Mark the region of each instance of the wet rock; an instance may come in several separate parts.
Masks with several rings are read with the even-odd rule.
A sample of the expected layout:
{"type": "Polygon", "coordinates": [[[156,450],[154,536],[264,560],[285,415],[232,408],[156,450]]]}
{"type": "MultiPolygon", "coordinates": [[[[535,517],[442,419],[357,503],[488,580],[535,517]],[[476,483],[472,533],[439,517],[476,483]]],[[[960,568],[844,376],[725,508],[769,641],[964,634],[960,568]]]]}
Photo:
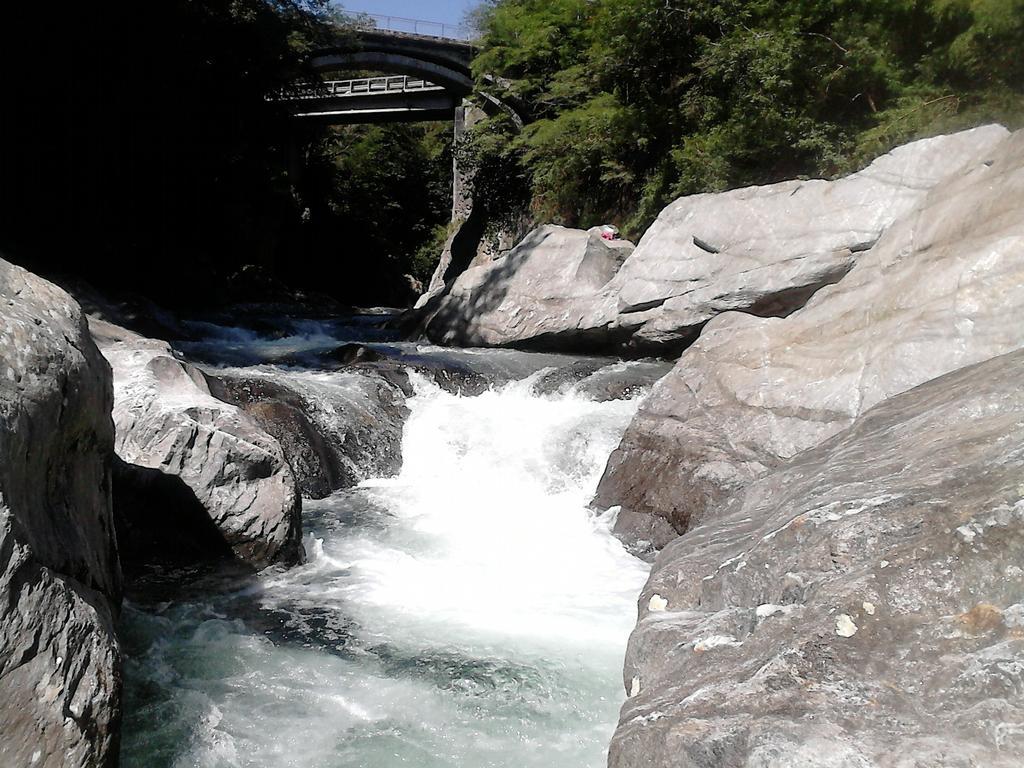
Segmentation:
{"type": "Polygon", "coordinates": [[[845,430],[752,483],[660,553],[639,601],[639,620],[628,647],[623,678],[636,692],[624,705],[609,754],[609,767],[799,765],[803,768],[907,766],[986,766],[1006,768],[1024,763],[1024,642],[1018,624],[1024,602],[1024,390],[1024,351],[1017,351],[937,378],[868,409],[845,430]]]}
{"type": "Polygon", "coordinates": [[[380,361],[356,364],[352,369],[353,372],[367,372],[379,376],[399,388],[406,397],[412,397],[416,392],[409,375],[411,371],[429,380],[447,392],[465,396],[477,396],[496,383],[507,383],[502,377],[488,375],[451,361],[433,360],[422,357],[417,357],[411,360],[382,358],[380,361]]]}
{"type": "Polygon", "coordinates": [[[121,585],[110,497],[110,461],[113,443],[111,371],[90,338],[80,307],[61,289],[0,259],[0,765],[72,768],[116,765],[121,701],[121,659],[113,628],[121,601],[121,585]]]}
{"type": "Polygon", "coordinates": [[[327,353],[326,357],[344,365],[351,365],[364,362],[375,362],[385,358],[380,353],[364,345],[356,343],[346,343],[327,353]]]}
{"type": "MultiPolygon", "coordinates": [[[[242,411],[213,397],[203,373],[193,365],[176,358],[167,343],[140,336],[94,318],[89,322],[94,337],[113,369],[115,398],[113,412],[116,429],[115,451],[124,464],[119,473],[119,497],[127,501],[117,512],[136,533],[151,526],[149,505],[142,500],[172,493],[189,504],[175,504],[167,513],[182,510],[172,527],[184,528],[197,541],[208,541],[209,526],[188,527],[196,506],[201,507],[237,558],[259,568],[273,562],[295,563],[300,556],[301,502],[294,476],[278,442],[242,411]],[[152,475],[156,469],[164,478],[152,475]]],[[[145,535],[128,538],[126,542],[145,540],[145,535]]],[[[166,527],[166,521],[156,520],[152,523],[166,527]]],[[[136,551],[135,557],[150,556],[136,551]]]]}
{"type": "Polygon", "coordinates": [[[631,399],[646,394],[655,382],[671,370],[671,364],[658,361],[628,362],[615,362],[599,358],[577,360],[569,365],[557,367],[538,377],[534,383],[533,390],[537,395],[546,395],[573,392],[598,402],[613,400],[631,399]]]}
{"type": "Polygon", "coordinates": [[[473,265],[423,305],[426,336],[439,343],[478,346],[512,346],[569,351],[674,356],[695,341],[705,323],[723,312],[737,310],[763,317],[784,317],[804,306],[817,291],[842,279],[893,222],[910,212],[938,182],[964,167],[974,155],[1003,142],[1008,132],[998,125],[914,142],[884,155],[860,172],[836,181],[804,180],[680,198],[665,209],[637,245],[601,239],[596,229],[589,232],[546,226],[533,231],[509,254],[473,265]]]}
{"type": "Polygon", "coordinates": [[[728,313],[715,318],[673,369],[653,390],[610,459],[595,500],[599,507],[621,506],[616,531],[631,543],[645,540],[658,547],[704,518],[706,511],[774,466],[838,432],[870,406],[950,371],[1024,346],[1024,324],[1009,321],[1024,312],[1024,225],[1018,213],[1024,204],[1024,133],[1017,133],[990,152],[980,153],[965,169],[936,187],[918,207],[895,224],[840,283],[820,290],[805,308],[783,319],[728,313]]]}
{"type": "Polygon", "coordinates": [[[421,364],[410,366],[411,369],[428,378],[442,389],[450,393],[470,397],[477,396],[487,390],[496,382],[485,375],[472,370],[444,365],[434,366],[430,365],[421,364]]]}
{"type": "Polygon", "coordinates": [[[599,402],[611,400],[632,399],[647,394],[656,383],[671,370],[671,364],[663,361],[638,361],[605,366],[581,381],[574,389],[578,393],[599,402]]]}
{"type": "Polygon", "coordinates": [[[303,495],[313,498],[323,498],[335,490],[351,487],[368,478],[392,476],[400,472],[402,428],[407,414],[405,394],[398,382],[371,367],[357,366],[330,373],[293,373],[285,377],[268,372],[225,373],[209,379],[212,393],[217,397],[242,409],[280,443],[303,495]]]}
{"type": "Polygon", "coordinates": [[[532,388],[533,392],[538,395],[551,395],[571,389],[597,372],[608,363],[608,361],[595,358],[576,361],[568,365],[554,368],[538,377],[533,383],[532,388]]]}

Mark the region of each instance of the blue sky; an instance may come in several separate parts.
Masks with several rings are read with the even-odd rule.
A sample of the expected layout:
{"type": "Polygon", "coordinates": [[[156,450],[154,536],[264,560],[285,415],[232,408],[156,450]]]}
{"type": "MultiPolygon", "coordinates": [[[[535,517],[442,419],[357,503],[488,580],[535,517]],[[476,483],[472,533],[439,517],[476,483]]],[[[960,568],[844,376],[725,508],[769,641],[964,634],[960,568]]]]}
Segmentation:
{"type": "Polygon", "coordinates": [[[451,24],[458,24],[462,22],[466,11],[477,5],[477,0],[346,0],[339,4],[349,11],[361,11],[369,13],[392,15],[451,24]]]}

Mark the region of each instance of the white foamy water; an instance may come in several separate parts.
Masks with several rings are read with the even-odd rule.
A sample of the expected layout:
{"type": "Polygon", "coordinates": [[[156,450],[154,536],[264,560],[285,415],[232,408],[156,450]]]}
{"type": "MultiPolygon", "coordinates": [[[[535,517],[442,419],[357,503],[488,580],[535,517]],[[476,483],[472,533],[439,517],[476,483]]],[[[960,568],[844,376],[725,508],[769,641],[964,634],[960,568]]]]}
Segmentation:
{"type": "Polygon", "coordinates": [[[621,662],[647,566],[624,551],[602,519],[586,509],[606,461],[638,405],[637,401],[594,402],[573,394],[537,398],[526,380],[469,399],[449,394],[417,378],[403,440],[404,469],[397,478],[373,480],[324,500],[305,502],[308,564],[288,571],[270,570],[254,580],[233,583],[229,595],[143,610],[129,607],[129,717],[123,761],[124,766],[461,766],[601,766],[622,698],[621,662]]]}

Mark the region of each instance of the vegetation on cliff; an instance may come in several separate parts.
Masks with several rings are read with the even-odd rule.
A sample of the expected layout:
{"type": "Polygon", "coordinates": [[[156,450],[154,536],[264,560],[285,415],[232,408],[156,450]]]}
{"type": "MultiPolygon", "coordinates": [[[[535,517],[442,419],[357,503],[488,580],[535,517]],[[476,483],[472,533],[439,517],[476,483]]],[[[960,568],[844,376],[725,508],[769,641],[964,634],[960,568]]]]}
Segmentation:
{"type": "Polygon", "coordinates": [[[789,0],[783,3],[749,0],[496,0],[483,5],[476,18],[483,35],[475,66],[479,87],[510,101],[527,120],[521,132],[503,114],[482,124],[464,153],[484,170],[477,183],[477,197],[530,205],[537,218],[585,226],[609,219],[625,225],[628,235],[638,236],[669,200],[680,195],[808,175],[831,177],[849,170],[905,141],[994,119],[1018,127],[1024,118],[1024,0],[789,0]]]}

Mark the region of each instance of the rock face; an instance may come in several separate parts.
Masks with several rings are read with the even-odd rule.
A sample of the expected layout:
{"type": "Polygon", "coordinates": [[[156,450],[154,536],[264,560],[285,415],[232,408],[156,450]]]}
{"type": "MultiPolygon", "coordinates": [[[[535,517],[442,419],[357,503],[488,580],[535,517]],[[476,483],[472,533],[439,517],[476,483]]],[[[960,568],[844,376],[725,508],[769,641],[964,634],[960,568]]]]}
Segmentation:
{"type": "Polygon", "coordinates": [[[594,234],[548,226],[532,232],[513,252],[492,261],[477,261],[427,307],[426,334],[435,342],[467,345],[556,347],[563,350],[675,355],[694,341],[707,321],[724,311],[737,310],[762,317],[783,317],[802,307],[816,291],[841,279],[894,221],[911,211],[935,185],[1005,139],[1007,131],[996,125],[914,142],[881,157],[863,171],[836,181],[796,181],[681,198],[665,209],[630,256],[628,245],[606,252],[594,234]]]}
{"type": "Polygon", "coordinates": [[[294,373],[283,379],[270,373],[223,374],[210,382],[211,390],[218,398],[236,404],[279,441],[292,468],[303,495],[322,499],[334,490],[351,487],[368,478],[396,475],[401,467],[401,440],[404,421],[408,413],[401,388],[372,371],[354,368],[336,373],[294,373]]]}
{"type": "Polygon", "coordinates": [[[678,349],[694,340],[706,322],[724,311],[737,310],[763,317],[785,316],[804,305],[817,290],[842,278],[891,224],[910,211],[939,182],[1006,138],[1007,131],[999,126],[990,126],[906,144],[879,158],[862,171],[833,182],[818,180],[796,181],[682,198],[669,205],[645,234],[636,251],[606,288],[616,296],[618,315],[613,324],[633,328],[632,344],[643,349],[678,349]]]}
{"type": "Polygon", "coordinates": [[[924,766],[1007,768],[1024,764],[1024,515],[1024,352],[1018,351],[951,373],[880,403],[823,444],[792,459],[727,501],[712,517],[663,549],[640,599],[640,618],[629,644],[624,672],[629,697],[610,748],[610,768],[789,766],[808,768],[924,766]]]}
{"type": "Polygon", "coordinates": [[[110,463],[113,442],[110,371],[88,333],[78,305],[64,291],[0,259],[0,764],[7,766],[43,766],[50,768],[113,766],[117,762],[121,688],[120,657],[113,626],[120,606],[120,577],[110,498],[110,463]]]}
{"type": "Polygon", "coordinates": [[[605,344],[605,331],[595,332],[599,320],[597,314],[609,300],[601,295],[601,288],[614,276],[634,247],[627,241],[603,241],[597,230],[584,231],[549,225],[534,230],[507,254],[471,267],[461,274],[443,297],[425,326],[427,336],[438,343],[474,346],[499,346],[562,347],[578,349],[605,344]]]}
{"type": "Polygon", "coordinates": [[[301,533],[301,501],[293,474],[278,443],[240,410],[213,397],[202,371],[176,358],[165,342],[145,338],[102,321],[92,320],[92,332],[113,369],[115,441],[116,452],[122,463],[117,478],[123,482],[125,503],[117,506],[127,540],[147,553],[151,546],[174,549],[160,534],[179,529],[185,545],[191,538],[206,542],[200,549],[214,547],[218,535],[240,559],[258,567],[274,562],[295,562],[299,556],[301,533]],[[161,512],[183,515],[171,521],[161,520],[141,500],[173,497],[175,503],[161,512]]]}
{"type": "Polygon", "coordinates": [[[765,319],[732,312],[716,317],[651,394],[610,459],[595,501],[600,507],[621,506],[617,531],[629,541],[647,540],[657,547],[702,519],[709,508],[768,469],[838,432],[870,406],[944,373],[1024,346],[1024,324],[1014,321],[1024,308],[1024,135],[1018,132],[989,151],[978,154],[961,172],[936,187],[916,209],[899,220],[838,284],[820,290],[805,308],[786,318],[765,319]]]}
{"type": "Polygon", "coordinates": [[[478,208],[460,208],[456,200],[449,230],[449,235],[444,243],[440,257],[426,290],[415,303],[416,309],[423,309],[433,300],[443,294],[459,275],[471,266],[481,265],[505,255],[536,227],[536,223],[528,211],[522,211],[510,217],[497,226],[488,221],[486,213],[478,208]]]}

